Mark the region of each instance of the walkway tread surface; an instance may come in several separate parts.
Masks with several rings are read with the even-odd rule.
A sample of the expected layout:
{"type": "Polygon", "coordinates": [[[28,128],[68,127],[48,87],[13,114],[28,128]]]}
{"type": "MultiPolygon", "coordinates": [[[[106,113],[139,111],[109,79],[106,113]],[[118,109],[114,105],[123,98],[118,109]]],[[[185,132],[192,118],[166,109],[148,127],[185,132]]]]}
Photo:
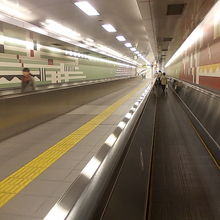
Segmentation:
{"type": "Polygon", "coordinates": [[[186,114],[181,107],[173,93],[170,90],[166,96],[161,95],[159,90],[158,95],[157,116],[156,123],[155,140],[151,188],[150,206],[148,219],[153,220],[220,220],[220,172],[213,162],[210,156],[197,135],[191,123],[186,114]]]}

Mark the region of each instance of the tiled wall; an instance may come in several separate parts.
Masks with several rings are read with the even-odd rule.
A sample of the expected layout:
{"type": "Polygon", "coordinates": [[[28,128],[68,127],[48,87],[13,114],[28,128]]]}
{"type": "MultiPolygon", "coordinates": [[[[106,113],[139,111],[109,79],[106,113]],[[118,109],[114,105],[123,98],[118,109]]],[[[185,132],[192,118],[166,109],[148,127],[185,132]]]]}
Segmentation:
{"type": "Polygon", "coordinates": [[[44,48],[37,51],[29,50],[21,45],[11,44],[4,42],[4,53],[0,53],[0,88],[20,86],[20,82],[22,74],[22,69],[26,67],[30,68],[31,72],[34,76],[35,80],[37,84],[45,84],[52,83],[69,82],[79,80],[86,80],[106,78],[131,75],[135,74],[135,69],[125,67],[121,67],[116,65],[87,60],[85,59],[71,57],[64,54],[60,52],[54,52],[47,50],[44,48]]]}
{"type": "Polygon", "coordinates": [[[216,89],[220,90],[220,16],[218,16],[220,7],[220,3],[217,3],[215,7],[200,25],[198,31],[200,31],[199,35],[195,34],[191,41],[193,42],[176,61],[169,66],[166,70],[169,74],[184,80],[216,89]]]}

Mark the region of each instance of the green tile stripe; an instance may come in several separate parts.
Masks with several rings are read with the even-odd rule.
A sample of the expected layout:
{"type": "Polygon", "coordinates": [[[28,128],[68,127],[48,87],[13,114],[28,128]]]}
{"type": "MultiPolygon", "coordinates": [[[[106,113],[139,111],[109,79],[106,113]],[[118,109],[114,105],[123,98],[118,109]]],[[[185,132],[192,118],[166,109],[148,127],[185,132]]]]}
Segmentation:
{"type": "Polygon", "coordinates": [[[62,52],[51,51],[45,48],[41,48],[40,51],[41,52],[43,52],[53,54],[64,55],[64,52],[60,51],[62,52]]]}
{"type": "Polygon", "coordinates": [[[83,76],[83,74],[69,74],[69,76],[83,76]]]}
{"type": "Polygon", "coordinates": [[[12,58],[1,58],[0,56],[0,62],[6,62],[15,63],[19,63],[19,60],[15,58],[14,59],[12,58]]]}
{"type": "Polygon", "coordinates": [[[46,59],[51,59],[61,61],[68,61],[68,62],[72,60],[72,59],[57,57],[55,57],[47,55],[40,55],[41,58],[46,59]]]}
{"type": "MultiPolygon", "coordinates": [[[[11,83],[1,84],[0,82],[0,88],[9,88],[13,87],[20,88],[21,87],[21,83],[11,83]]],[[[51,84],[51,81],[49,80],[47,81],[42,82],[40,81],[35,81],[35,83],[37,86],[40,85],[44,85],[51,84]]]]}
{"type": "Polygon", "coordinates": [[[0,66],[0,71],[20,71],[24,68],[20,67],[13,67],[7,66],[9,67],[0,66]]]}
{"type": "Polygon", "coordinates": [[[79,65],[83,65],[94,66],[100,66],[107,67],[111,68],[115,66],[116,65],[112,64],[101,62],[94,61],[83,59],[79,59],[79,65]]]}
{"type": "Polygon", "coordinates": [[[77,81],[81,79],[86,80],[86,77],[81,77],[83,78],[70,79],[69,80],[70,82],[77,81]]]}
{"type": "Polygon", "coordinates": [[[60,68],[45,68],[46,71],[55,71],[55,72],[60,70],[60,68]]]}
{"type": "Polygon", "coordinates": [[[26,52],[11,50],[5,49],[5,53],[9,54],[18,55],[27,56],[27,53],[26,52]]]}
{"type": "Polygon", "coordinates": [[[21,59],[22,63],[29,64],[39,64],[48,65],[48,61],[43,61],[33,60],[25,59],[21,59]]]}
{"type": "Polygon", "coordinates": [[[5,41],[4,44],[6,47],[9,46],[16,47],[18,49],[19,48],[26,49],[26,46],[24,45],[22,45],[10,42],[5,41]]]}

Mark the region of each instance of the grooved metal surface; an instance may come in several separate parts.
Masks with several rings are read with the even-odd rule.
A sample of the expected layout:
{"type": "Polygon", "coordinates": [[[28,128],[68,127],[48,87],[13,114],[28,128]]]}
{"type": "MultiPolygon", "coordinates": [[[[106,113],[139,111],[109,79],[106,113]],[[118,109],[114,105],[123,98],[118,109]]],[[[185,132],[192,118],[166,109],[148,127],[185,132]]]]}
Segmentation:
{"type": "Polygon", "coordinates": [[[219,188],[220,184],[220,173],[218,168],[213,162],[204,145],[201,141],[194,129],[189,119],[177,101],[173,94],[170,91],[167,96],[164,97],[159,95],[158,100],[158,110],[156,124],[156,132],[153,161],[152,177],[150,199],[150,203],[148,217],[149,220],[156,220],[160,219],[167,220],[215,220],[220,219],[220,192],[219,188]]]}
{"type": "Polygon", "coordinates": [[[118,177],[115,182],[111,195],[104,211],[101,220],[121,220],[123,219],[130,220],[136,219],[134,220],[144,219],[146,215],[147,197],[148,193],[148,187],[145,186],[149,184],[150,176],[151,159],[153,142],[156,107],[156,98],[154,94],[155,93],[151,93],[144,109],[144,111],[137,125],[129,144],[129,149],[118,175],[118,177]],[[125,210],[127,211],[120,211],[125,210]]]}

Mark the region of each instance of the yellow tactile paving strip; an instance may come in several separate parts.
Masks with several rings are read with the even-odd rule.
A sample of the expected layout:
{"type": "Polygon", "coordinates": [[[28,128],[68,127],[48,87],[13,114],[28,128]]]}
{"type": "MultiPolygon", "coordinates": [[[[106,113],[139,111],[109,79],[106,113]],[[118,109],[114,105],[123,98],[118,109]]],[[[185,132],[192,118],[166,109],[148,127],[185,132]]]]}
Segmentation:
{"type": "Polygon", "coordinates": [[[43,172],[60,158],[97,127],[101,123],[105,120],[124,103],[138,91],[144,86],[141,86],[131,91],[129,94],[128,94],[117,101],[107,108],[102,112],[91,120],[57,143],[44,152],[34,159],[22,167],[0,182],[0,207],[4,206],[6,203],[14,197],[29,184],[43,172]]]}

